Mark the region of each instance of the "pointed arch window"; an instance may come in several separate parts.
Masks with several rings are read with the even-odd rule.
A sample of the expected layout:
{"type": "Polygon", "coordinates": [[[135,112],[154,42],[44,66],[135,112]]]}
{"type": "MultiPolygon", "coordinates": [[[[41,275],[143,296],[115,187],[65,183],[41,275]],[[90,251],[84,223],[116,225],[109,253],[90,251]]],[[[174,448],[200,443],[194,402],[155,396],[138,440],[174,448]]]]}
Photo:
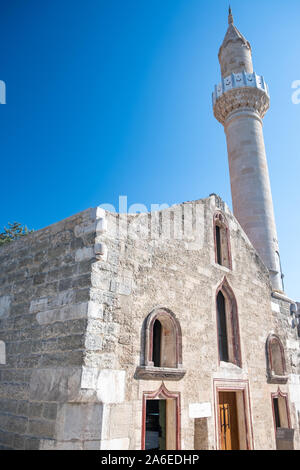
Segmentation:
{"type": "Polygon", "coordinates": [[[216,299],[217,322],[218,340],[219,362],[230,362],[242,368],[240,341],[237,303],[234,294],[226,278],[225,277],[222,283],[217,290],[216,299]]]}
{"type": "Polygon", "coordinates": [[[185,372],[182,363],[182,334],[179,322],[173,312],[165,308],[157,308],[145,319],[143,330],[143,352],[142,365],[138,367],[136,372],[138,378],[147,379],[161,379],[166,378],[178,380],[184,376],[185,372]]]}
{"type": "Polygon", "coordinates": [[[272,383],[286,383],[288,379],[286,368],[286,364],[283,344],[278,336],[274,334],[270,334],[267,339],[266,345],[267,365],[267,369],[268,381],[272,383]]]}
{"type": "Polygon", "coordinates": [[[288,394],[280,392],[282,391],[278,388],[277,392],[271,394],[272,400],[273,415],[275,431],[280,428],[284,428],[291,429],[291,422],[289,409],[288,402],[288,394]]]}
{"type": "Polygon", "coordinates": [[[219,211],[214,214],[214,233],[215,255],[215,262],[220,265],[229,268],[227,269],[232,269],[231,251],[230,244],[230,236],[229,227],[225,216],[219,211]]]}
{"type": "Polygon", "coordinates": [[[225,362],[229,362],[228,345],[227,321],[226,316],[226,301],[223,294],[220,290],[217,296],[218,327],[219,352],[220,360],[225,362]]]}

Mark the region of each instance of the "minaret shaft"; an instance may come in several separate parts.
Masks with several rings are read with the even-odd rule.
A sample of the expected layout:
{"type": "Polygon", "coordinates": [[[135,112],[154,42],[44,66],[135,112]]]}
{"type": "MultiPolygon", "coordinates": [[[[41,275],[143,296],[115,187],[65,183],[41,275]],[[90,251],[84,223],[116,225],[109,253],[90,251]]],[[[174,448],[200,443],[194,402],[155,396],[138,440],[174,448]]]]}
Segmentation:
{"type": "Polygon", "coordinates": [[[267,163],[261,118],[253,111],[244,110],[235,113],[228,117],[224,125],[227,141],[228,154],[233,210],[236,217],[252,243],[270,271],[273,288],[277,290],[282,290],[278,255],[279,251],[268,168],[267,163]]]}
{"type": "Polygon", "coordinates": [[[228,153],[233,209],[235,215],[250,240],[269,270],[273,289],[278,291],[282,291],[282,284],[278,244],[271,190],[263,133],[263,124],[262,120],[269,107],[269,98],[268,89],[263,77],[256,75],[253,70],[251,47],[249,43],[233,24],[233,17],[230,9],[229,16],[229,26],[224,40],[219,52],[219,58],[221,69],[222,83],[216,87],[213,96],[214,115],[223,124],[226,136],[228,153]]]}

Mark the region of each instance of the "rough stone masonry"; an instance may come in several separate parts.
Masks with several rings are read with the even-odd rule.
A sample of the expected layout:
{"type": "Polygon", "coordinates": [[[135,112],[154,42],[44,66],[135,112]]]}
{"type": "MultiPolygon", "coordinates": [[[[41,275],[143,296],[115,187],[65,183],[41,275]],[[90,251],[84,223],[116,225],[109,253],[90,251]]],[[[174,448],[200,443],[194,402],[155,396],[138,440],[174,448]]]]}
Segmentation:
{"type": "Polygon", "coordinates": [[[253,72],[250,44],[236,28],[230,10],[228,30],[219,53],[223,82],[215,88],[213,99],[215,117],[224,125],[227,137],[234,215],[217,195],[150,213],[136,215],[118,214],[98,208],[87,210],[0,248],[0,449],[116,449],[120,450],[158,448],[170,450],[257,449],[300,449],[300,375],[299,340],[299,305],[283,293],[278,244],[262,129],[262,119],[269,105],[268,89],[263,78],[253,72]]]}
{"type": "Polygon", "coordinates": [[[180,393],[180,439],[182,449],[206,448],[213,449],[217,447],[215,384],[221,381],[247,384],[247,411],[249,447],[259,449],[271,449],[276,446],[270,394],[277,391],[278,385],[267,383],[265,345],[269,332],[279,333],[284,343],[290,382],[281,386],[282,391],[290,394],[290,412],[298,446],[297,413],[299,406],[299,368],[297,339],[289,324],[290,317],[286,300],[271,299],[271,288],[268,272],[240,226],[225,204],[217,196],[176,206],[157,213],[127,216],[106,212],[99,208],[90,209],[0,248],[1,283],[0,294],[0,340],[5,346],[5,361],[2,352],[0,370],[0,440],[2,449],[141,449],[143,393],[158,390],[163,381],[168,391],[180,393]],[[144,320],[156,307],[164,307],[174,312],[182,328],[182,346],[184,377],[177,381],[157,377],[141,379],[135,373],[144,362],[144,320]],[[225,276],[237,297],[243,367],[219,362],[216,325],[215,291],[225,276]],[[215,210],[222,210],[229,223],[231,238],[232,270],[216,264],[212,223],[215,210]],[[209,403],[211,411],[204,420],[194,419],[190,405],[209,403]]]}

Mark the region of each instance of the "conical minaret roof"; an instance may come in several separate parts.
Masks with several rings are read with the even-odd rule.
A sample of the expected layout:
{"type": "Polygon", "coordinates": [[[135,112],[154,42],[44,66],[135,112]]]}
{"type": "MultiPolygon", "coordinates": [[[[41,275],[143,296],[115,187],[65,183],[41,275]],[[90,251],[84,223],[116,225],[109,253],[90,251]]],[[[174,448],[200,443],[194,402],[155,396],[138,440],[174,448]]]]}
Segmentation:
{"type": "Polygon", "coordinates": [[[220,48],[219,54],[220,56],[221,51],[231,42],[236,42],[240,41],[243,45],[247,47],[251,50],[251,46],[249,42],[242,34],[234,24],[234,21],[232,11],[230,6],[229,8],[228,23],[229,25],[224,39],[222,44],[220,48]]]}
{"type": "Polygon", "coordinates": [[[253,73],[252,54],[250,43],[237,28],[234,24],[233,16],[231,8],[229,6],[228,24],[228,28],[224,39],[219,51],[218,55],[221,68],[222,77],[224,78],[232,73],[237,73],[242,72],[253,73]]]}

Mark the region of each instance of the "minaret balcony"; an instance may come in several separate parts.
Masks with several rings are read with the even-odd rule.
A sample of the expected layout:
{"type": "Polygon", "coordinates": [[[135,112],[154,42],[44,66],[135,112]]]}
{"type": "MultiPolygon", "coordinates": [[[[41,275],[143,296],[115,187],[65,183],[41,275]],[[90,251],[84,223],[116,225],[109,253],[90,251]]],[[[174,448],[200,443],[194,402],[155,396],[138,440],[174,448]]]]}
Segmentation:
{"type": "Polygon", "coordinates": [[[216,85],[214,91],[212,95],[213,101],[214,106],[217,100],[225,93],[230,90],[246,87],[257,88],[263,90],[269,97],[269,92],[268,87],[263,77],[254,73],[250,73],[243,72],[239,73],[234,73],[222,79],[222,82],[218,85],[216,85]]]}
{"type": "Polygon", "coordinates": [[[213,108],[215,117],[220,123],[224,125],[228,117],[234,112],[244,109],[254,112],[258,119],[262,119],[269,108],[270,102],[268,87],[262,76],[255,74],[243,72],[241,73],[232,74],[222,80],[221,84],[215,86],[215,90],[213,94],[213,108]]]}

